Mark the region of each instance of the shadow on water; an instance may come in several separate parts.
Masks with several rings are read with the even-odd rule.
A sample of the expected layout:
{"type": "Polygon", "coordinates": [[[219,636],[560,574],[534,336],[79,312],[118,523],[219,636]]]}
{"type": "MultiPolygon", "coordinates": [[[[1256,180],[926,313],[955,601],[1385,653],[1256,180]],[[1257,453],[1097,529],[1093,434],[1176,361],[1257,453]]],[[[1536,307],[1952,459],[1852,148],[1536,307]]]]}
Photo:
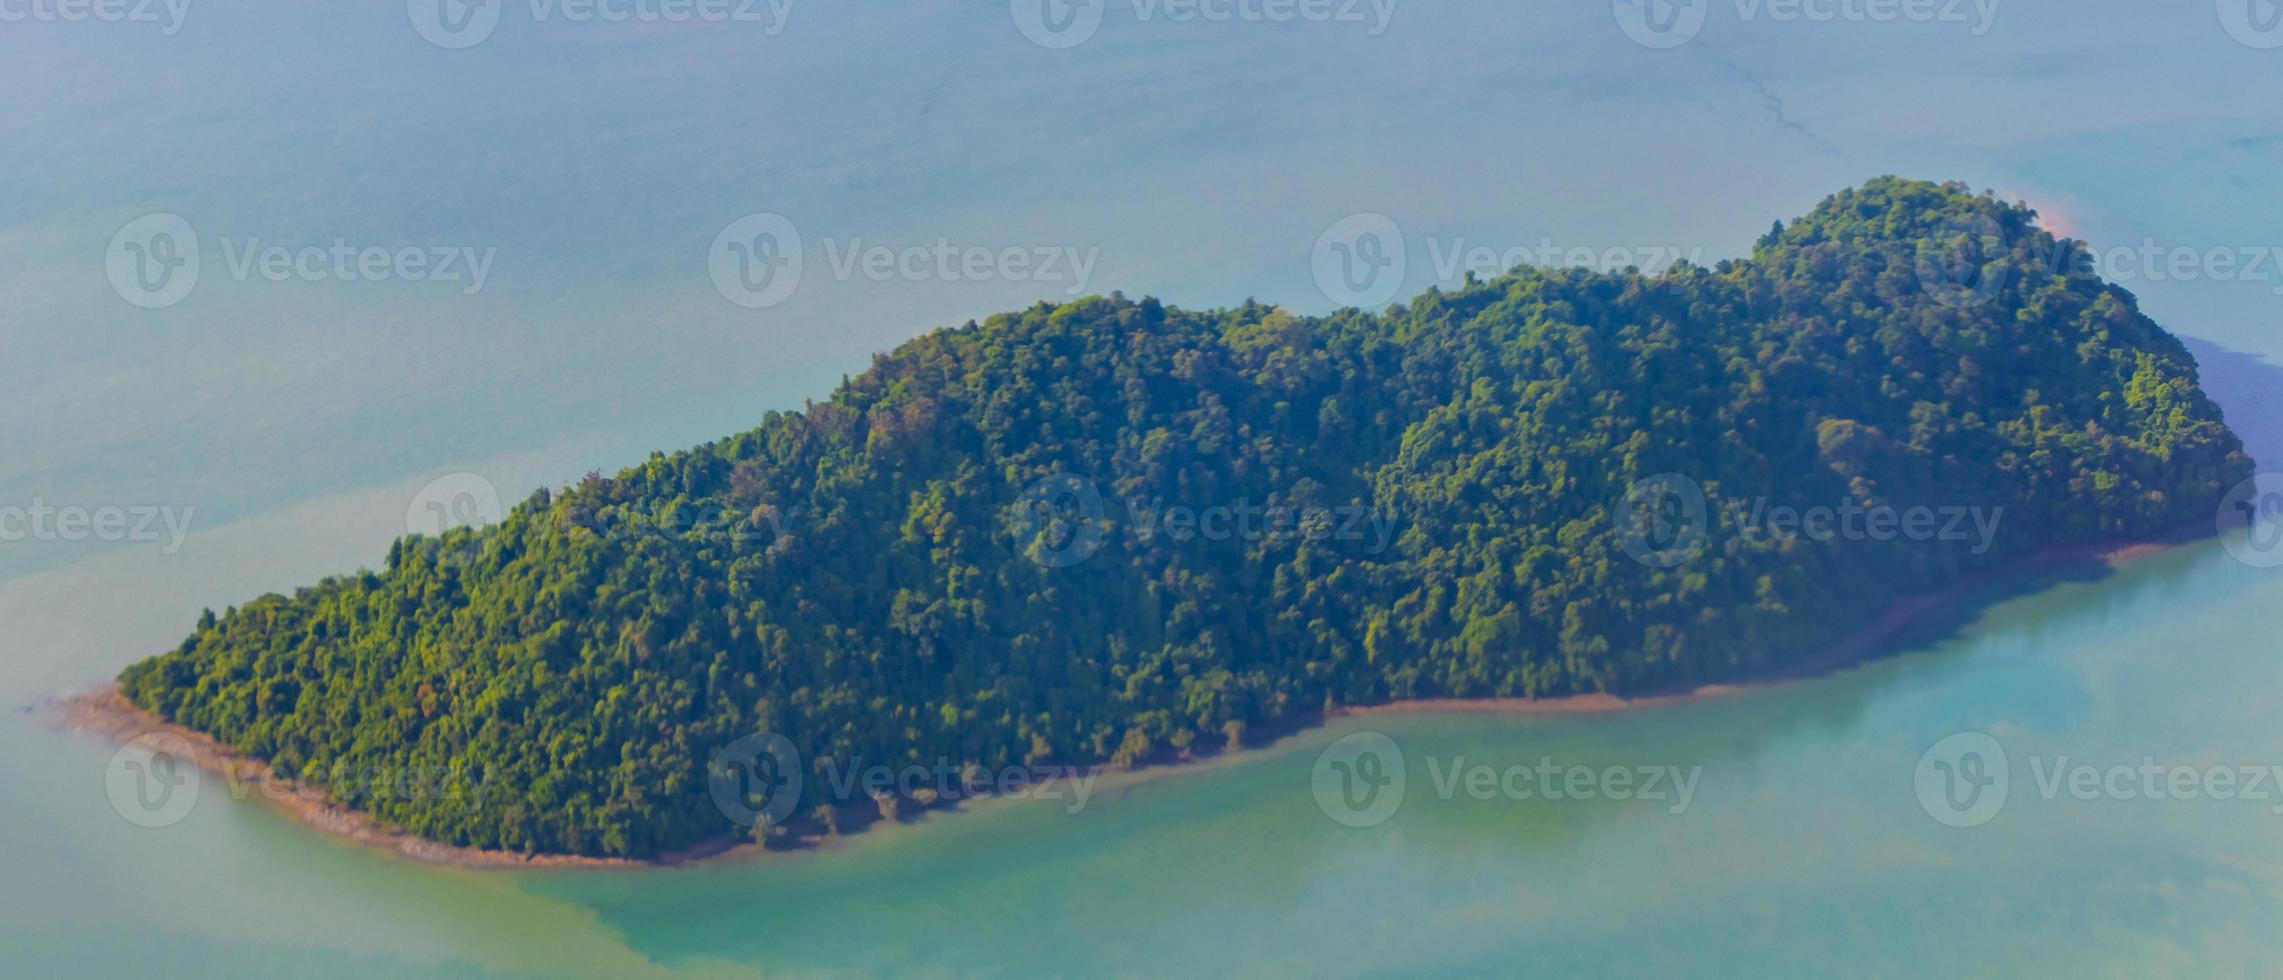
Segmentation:
{"type": "MultiPolygon", "coordinates": [[[[1996,607],[2072,585],[2094,584],[2114,576],[2116,568],[2106,561],[2088,558],[2024,566],[1997,572],[1929,608],[1891,636],[1825,668],[1781,675],[1790,678],[1830,677],[1880,662],[1931,654],[1938,660],[1949,644],[1962,639],[1996,607]]],[[[2199,365],[2199,384],[2220,408],[2228,425],[2243,441],[2247,452],[2266,471],[2283,471],[2283,367],[2261,357],[2184,335],[2181,339],[2199,365]]],[[[1804,730],[1837,733],[1849,730],[1880,684],[1830,685],[1812,706],[1786,717],[1782,734],[1804,730]]],[[[2184,545],[2209,538],[2209,528],[2192,525],[2165,539],[2166,544],[2184,545]]],[[[1755,754],[1751,745],[1730,746],[1740,757],[1755,754]]],[[[2033,629],[2042,622],[2043,613],[2018,625],[2033,629]]],[[[1771,730],[1755,737],[1763,740],[1780,733],[1771,730]]]]}
{"type": "MultiPolygon", "coordinates": [[[[1865,668],[1901,660],[1900,671],[1939,667],[1995,608],[2074,585],[2088,585],[2112,578],[2118,571],[2110,562],[2090,557],[2021,566],[1994,572],[1923,611],[1894,634],[1838,660],[1775,676],[1785,680],[1839,679],[1865,668]]],[[[2199,367],[2199,384],[2221,409],[2228,425],[2243,441],[2247,452],[2267,471],[2283,471],[2283,368],[2260,356],[2232,350],[2204,340],[2181,337],[2199,367]]],[[[1861,682],[1820,685],[1812,702],[1774,716],[1762,730],[1732,732],[1722,753],[1724,758],[1748,760],[1757,756],[1761,747],[1780,737],[1813,733],[1842,734],[1850,730],[1885,685],[1878,680],[1858,678],[1861,682]]],[[[2209,527],[2191,525],[2162,540],[2168,545],[2189,547],[2210,537],[2209,527]]],[[[2066,614],[2055,610],[2024,610],[2025,619],[2008,624],[2036,631],[2049,617],[2066,614]]]]}
{"type": "Polygon", "coordinates": [[[1960,639],[1995,607],[2014,600],[2040,594],[2066,585],[2095,583],[2114,575],[2115,568],[2104,560],[2085,559],[2008,570],[1922,612],[1865,660],[1876,660],[1933,647],[1960,639]]]}
{"type": "Polygon", "coordinates": [[[2228,425],[2245,441],[2246,449],[2263,470],[2273,471],[2283,467],[2283,368],[2260,356],[2236,351],[2199,339],[2182,337],[2185,344],[2198,363],[2201,388],[2221,407],[2228,425]]]}

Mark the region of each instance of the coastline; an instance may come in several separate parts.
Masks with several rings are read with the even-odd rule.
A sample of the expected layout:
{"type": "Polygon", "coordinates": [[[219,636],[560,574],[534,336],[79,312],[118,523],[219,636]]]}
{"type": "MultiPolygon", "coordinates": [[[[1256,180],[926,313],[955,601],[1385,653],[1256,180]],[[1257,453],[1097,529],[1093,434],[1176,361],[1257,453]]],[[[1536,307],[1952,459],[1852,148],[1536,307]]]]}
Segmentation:
{"type": "MultiPolygon", "coordinates": [[[[1567,716],[1640,711],[1744,693],[1830,674],[1882,657],[1891,643],[1933,611],[2007,578],[2044,568],[2099,562],[2114,567],[2206,536],[2193,524],[2153,535],[2104,543],[2047,548],[2006,566],[1970,576],[1934,592],[1897,598],[1877,618],[1801,660],[1762,675],[1630,696],[1596,692],[1551,698],[1416,698],[1359,706],[1337,706],[1279,727],[1255,747],[1163,761],[1128,770],[1096,770],[1120,783],[1152,781],[1256,751],[1337,718],[1394,714],[1435,713],[1567,716]]],[[[221,779],[232,799],[258,797],[298,822],[328,835],[423,862],[473,869],[655,869],[762,857],[784,849],[721,838],[684,850],[647,858],[618,858],[492,850],[451,845],[390,828],[369,813],[334,802],[321,790],[277,775],[266,762],[240,754],[202,732],[159,719],[125,699],[114,682],[50,701],[64,728],[101,736],[119,746],[148,736],[171,736],[189,745],[191,762],[204,774],[221,779]]],[[[795,850],[827,846],[844,835],[799,834],[787,843],[795,850]]]]}
{"type": "Polygon", "coordinates": [[[387,827],[370,814],[332,801],[323,791],[277,775],[266,762],[240,754],[202,732],[157,718],[126,699],[112,682],[97,688],[58,698],[51,702],[64,728],[101,736],[118,745],[153,736],[169,736],[189,745],[188,760],[207,776],[219,779],[232,800],[258,799],[298,822],[325,834],[425,862],[467,868],[649,868],[674,866],[718,857],[742,849],[723,841],[649,859],[611,858],[490,850],[446,844],[387,827]]]}
{"type": "MultiPolygon", "coordinates": [[[[1802,660],[1762,674],[1626,697],[1604,692],[1548,698],[1422,698],[1334,709],[1333,717],[1419,713],[1583,715],[1641,711],[1757,691],[1790,682],[1816,678],[1878,659],[1886,645],[1920,622],[1925,614],[1963,596],[1988,581],[1979,575],[1944,591],[1895,599],[1876,619],[1802,660]]],[[[2164,549],[2165,545],[2137,545],[2087,560],[2123,561],[2164,549]]],[[[2031,559],[2005,569],[2003,574],[2018,574],[2046,563],[2031,559]]]]}
{"type": "Polygon", "coordinates": [[[1579,715],[1638,711],[1756,691],[1789,682],[1820,677],[1880,658],[1888,645],[1922,621],[1925,615],[2000,581],[2045,568],[2088,563],[2122,564],[2206,537],[2199,522],[2144,537],[2092,544],[2050,547],[2002,567],[1965,577],[1938,591],[1896,598],[1881,614],[1853,632],[1794,662],[1761,674],[1691,686],[1682,686],[1628,697],[1609,693],[1589,693],[1550,698],[1420,698],[1333,709],[1329,717],[1416,713],[1579,715]]]}

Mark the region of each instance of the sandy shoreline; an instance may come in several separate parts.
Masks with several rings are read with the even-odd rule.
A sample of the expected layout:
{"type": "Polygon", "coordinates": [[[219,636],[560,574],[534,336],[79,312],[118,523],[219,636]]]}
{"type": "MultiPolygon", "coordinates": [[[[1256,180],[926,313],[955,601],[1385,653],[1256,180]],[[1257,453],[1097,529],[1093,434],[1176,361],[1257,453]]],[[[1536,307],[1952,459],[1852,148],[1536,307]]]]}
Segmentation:
{"type": "Polygon", "coordinates": [[[239,754],[204,733],[158,719],[124,698],[114,684],[59,699],[52,704],[64,727],[105,737],[118,744],[167,735],[182,741],[171,746],[206,775],[216,779],[232,799],[256,799],[319,831],[422,861],[471,868],[631,868],[671,866],[723,855],[741,849],[722,843],[647,860],[513,852],[453,846],[390,829],[367,813],[332,802],[321,790],[276,775],[267,763],[239,754]]]}
{"type": "MultiPolygon", "coordinates": [[[[190,760],[205,774],[219,778],[233,799],[257,797],[316,830],[421,861],[470,868],[654,868],[754,857],[774,852],[754,844],[719,840],[680,852],[644,859],[525,853],[452,846],[388,828],[369,814],[331,801],[322,791],[276,775],[265,762],[240,755],[202,732],[160,720],[125,699],[112,683],[93,690],[57,699],[52,705],[64,727],[103,736],[119,744],[153,736],[170,736],[188,744],[190,760]]],[[[2144,539],[2048,549],[2006,567],[1965,579],[1939,592],[1901,598],[1860,629],[1808,657],[1764,676],[1628,697],[1598,692],[1554,698],[1412,699],[1365,706],[1341,707],[1297,722],[1270,742],[1319,726],[1332,718],[1411,713],[1463,713],[1561,716],[1637,711],[1736,694],[1832,673],[1871,659],[1930,611],[1964,597],[2004,577],[2049,567],[2090,562],[2117,564],[2151,555],[2198,536],[2192,527],[2144,539]]],[[[1117,775],[1139,782],[1195,768],[1229,752],[1193,760],[1159,763],[1117,775]]],[[[830,839],[802,836],[794,844],[811,848],[830,839]]]]}

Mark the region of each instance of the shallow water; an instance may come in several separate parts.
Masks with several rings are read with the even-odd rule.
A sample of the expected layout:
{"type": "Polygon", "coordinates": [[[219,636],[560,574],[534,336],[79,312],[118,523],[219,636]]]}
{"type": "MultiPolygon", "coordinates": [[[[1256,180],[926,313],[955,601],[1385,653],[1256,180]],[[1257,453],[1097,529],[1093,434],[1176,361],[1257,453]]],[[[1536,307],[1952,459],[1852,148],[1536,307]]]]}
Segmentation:
{"type": "MultiPolygon", "coordinates": [[[[16,711],[177,642],[198,613],[378,561],[437,476],[472,472],[514,496],[748,426],[922,329],[1070,293],[1071,281],[875,281],[831,276],[822,242],[1100,249],[1086,292],[1119,289],[1196,307],[1260,298],[1329,310],[1309,265],[1317,234],[1350,213],[1386,213],[1411,239],[1406,292],[1443,281],[1438,259],[1466,246],[1673,247],[1718,260],[1831,191],[1880,172],[1965,180],[2031,197],[2054,225],[2101,243],[2248,249],[2283,243],[2283,110],[2269,97],[2283,54],[2233,44],[2204,5],[2004,5],[1984,35],[1933,25],[1739,23],[1724,5],[1699,40],[1672,52],[1633,46],[1601,3],[1400,5],[1382,35],[1330,26],[1110,21],[1082,51],[1038,50],[991,4],[797,6],[783,34],[512,21],[482,48],[446,53],[418,40],[394,5],[298,9],[216,0],[170,38],[118,24],[0,24],[0,166],[0,456],[0,502],[196,508],[183,544],[0,541],[0,976],[960,975],[2273,976],[2283,819],[2262,802],[2043,799],[2033,764],[2283,764],[2273,619],[2283,574],[2246,567],[2212,541],[2010,598],[1888,660],[1836,676],[1652,712],[1596,717],[1406,716],[1346,720],[1220,765],[1104,790],[1076,814],[1051,801],[984,805],[785,858],[671,871],[490,873],[428,867],[329,840],[210,786],[179,824],[135,827],[105,797],[110,747],[16,711]],[[497,247],[491,282],[473,297],[421,283],[275,283],[210,274],[182,305],[144,312],[110,292],[99,256],[123,221],[165,209],[214,238],[497,247]],[[1458,763],[1532,766],[1542,757],[1574,765],[1672,766],[1701,773],[1686,809],[1656,802],[1440,798],[1435,776],[1458,763]],[[707,279],[706,246],[728,221],[764,209],[793,216],[811,241],[810,274],[791,302],[760,312],[729,305],[707,279]],[[1312,790],[1319,751],[1365,729],[1392,737],[1405,757],[1406,796],[1391,820],[1360,829],[1331,820],[1312,790]],[[1920,757],[1942,737],[1989,732],[2012,764],[2003,812],[1967,830],[1937,822],[1916,793],[1920,757]]],[[[2283,452],[2275,369],[2229,351],[2279,355],[2277,281],[2132,282],[2157,320],[2199,338],[2208,382],[2264,459],[2283,452]]]]}
{"type": "Polygon", "coordinates": [[[2105,582],[2074,584],[1998,607],[1953,639],[1837,677],[1640,714],[1551,718],[1445,715],[1353,718],[1291,740],[1242,763],[1146,784],[1071,813],[1049,803],[950,817],[831,853],[678,874],[532,875],[532,891],[589,908],[647,957],[675,964],[716,957],[788,967],[956,975],[1327,975],[2238,975],[2283,953],[2271,934],[2283,872],[2275,802],[2044,801],[2027,769],[2031,757],[2137,764],[2141,758],[2262,763],[2283,751],[2268,709],[2283,673],[2251,618],[2226,613],[2273,597],[2283,582],[2258,580],[2209,544],[2141,563],[2105,582]],[[1532,766],[1545,755],[1562,764],[1702,767],[1694,800],[1609,802],[1442,798],[1434,774],[1459,763],[1532,766]],[[2006,806],[1989,824],[1961,830],[1937,823],[1919,803],[1912,780],[1921,752],[1955,731],[1992,732],[2017,770],[2006,806]],[[1362,729],[1385,733],[1401,747],[1409,777],[1402,805],[1385,824],[1356,830],[1328,819],[1311,793],[1310,766],[1324,745],[1362,729]],[[2149,648],[2182,652],[2152,663],[2149,648]]]}
{"type": "MultiPolygon", "coordinates": [[[[2246,568],[2216,542],[2202,542],[2000,602],[1898,656],[1827,677],[1654,710],[1596,716],[1408,715],[1349,718],[1231,760],[1102,789],[1087,800],[994,801],[793,855],[672,870],[487,872],[430,867],[322,837],[209,781],[187,820],[155,831],[130,826],[109,808],[101,779],[109,746],[16,724],[1,809],[19,829],[0,849],[10,875],[0,949],[24,974],[300,975],[347,953],[336,974],[729,975],[760,966],[774,975],[1516,975],[2257,976],[2283,952],[2271,926],[2283,909],[2283,793],[2233,801],[2046,796],[2039,773],[2074,765],[2270,766],[2283,759],[2283,733],[2271,721],[2283,676],[2261,608],[2283,599],[2283,576],[2246,568]],[[1563,766],[1671,767],[1695,774],[1654,800],[1547,800],[1440,788],[1457,766],[1534,767],[1544,758],[1563,766]],[[1961,829],[1939,822],[1915,784],[1922,753],[1960,731],[1993,735],[2012,767],[2004,806],[1986,823],[1961,829]],[[1393,739],[1408,777],[1400,806],[1382,824],[1346,827],[1316,797],[1312,768],[1327,745],[1363,730],[1393,739]]],[[[6,601],[69,600],[18,582],[6,601]]]]}

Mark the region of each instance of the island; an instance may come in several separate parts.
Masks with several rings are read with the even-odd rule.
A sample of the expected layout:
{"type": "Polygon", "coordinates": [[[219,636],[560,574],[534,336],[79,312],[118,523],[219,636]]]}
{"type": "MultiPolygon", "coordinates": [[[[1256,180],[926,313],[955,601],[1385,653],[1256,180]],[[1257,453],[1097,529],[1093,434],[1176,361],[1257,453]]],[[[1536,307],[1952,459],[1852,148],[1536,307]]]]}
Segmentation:
{"type": "Polygon", "coordinates": [[[1008,313],[911,340],[802,410],[769,414],[752,431],[529,496],[499,524],[398,540],[381,566],[203,616],[179,647],[125,669],[115,696],[148,719],[196,733],[281,779],[308,781],[396,833],[479,852],[650,860],[738,840],[783,841],[833,830],[851,809],[893,816],[943,802],[939,790],[840,778],[853,765],[975,774],[1059,766],[1130,767],[1212,754],[1347,708],[1418,700],[1632,697],[1779,673],[1890,614],[1898,603],[2053,550],[2148,538],[2210,517],[2253,466],[2198,383],[2194,359],[2123,291],[2087,273],[2028,207],[1958,185],[1881,177],[1772,228],[1743,259],[1657,272],[1523,267],[1386,308],[1305,316],[1259,302],[1200,312],[1114,295],[1008,313]],[[789,800],[743,784],[724,805],[722,756],[756,739],[800,769],[789,800]]]}

